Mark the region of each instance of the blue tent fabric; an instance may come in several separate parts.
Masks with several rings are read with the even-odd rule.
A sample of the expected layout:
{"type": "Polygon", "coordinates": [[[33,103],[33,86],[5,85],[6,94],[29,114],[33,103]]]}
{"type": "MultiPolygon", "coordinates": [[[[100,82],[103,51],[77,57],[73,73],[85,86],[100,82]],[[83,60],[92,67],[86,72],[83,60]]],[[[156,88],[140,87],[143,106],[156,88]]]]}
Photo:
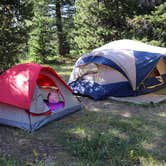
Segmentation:
{"type": "MultiPolygon", "coordinates": [[[[161,78],[162,78],[164,82],[160,82],[157,77],[152,77],[148,78],[147,76],[149,75],[159,62],[159,61],[165,57],[166,53],[166,48],[157,47],[148,45],[137,41],[127,40],[121,40],[119,41],[112,42],[100,48],[98,48],[87,54],[86,54],[79,58],[75,65],[72,73],[69,80],[68,84],[71,88],[75,94],[83,95],[91,97],[96,100],[104,99],[109,96],[120,97],[142,95],[140,94],[148,93],[166,86],[166,72],[161,74],[161,78]],[[122,76],[120,76],[119,81],[114,80],[111,82],[104,83],[100,82],[96,82],[96,80],[89,80],[84,77],[85,73],[81,76],[79,72],[81,70],[80,66],[85,66],[89,64],[93,64],[102,65],[110,68],[119,72],[122,76]],[[153,87],[155,88],[145,88],[149,86],[153,87]],[[123,76],[124,80],[120,78],[123,76]]],[[[108,74],[108,77],[111,77],[111,74],[108,74]]],[[[88,76],[88,70],[86,74],[88,76]]]]}
{"type": "Polygon", "coordinates": [[[134,51],[134,55],[136,60],[136,83],[138,87],[140,83],[143,80],[152,69],[155,65],[160,59],[162,57],[164,57],[164,55],[156,53],[146,52],[134,51]]]}
{"type": "MultiPolygon", "coordinates": [[[[164,56],[164,55],[156,53],[144,52],[138,51],[134,51],[134,54],[133,54],[135,58],[136,74],[137,75],[136,80],[137,86],[139,86],[139,84],[147,75],[152,69],[157,62],[158,62],[160,58],[164,56]]],[[[101,56],[92,56],[89,54],[90,56],[84,58],[76,64],[78,65],[82,65],[90,63],[100,64],[104,65],[109,66],[119,71],[120,72],[127,78],[127,77],[124,71],[115,63],[109,59],[106,58],[101,56]]],[[[110,50],[109,51],[110,53],[110,50]]]]}
{"type": "Polygon", "coordinates": [[[74,94],[81,95],[89,96],[96,100],[100,100],[106,98],[106,97],[112,95],[110,96],[119,97],[130,96],[134,96],[134,92],[133,92],[131,87],[129,83],[130,82],[121,82],[113,84],[101,85],[94,82],[89,82],[85,80],[78,80],[76,81],[69,84],[69,85],[73,90],[74,94]]]}
{"type": "Polygon", "coordinates": [[[90,63],[94,63],[100,65],[105,65],[113,68],[119,71],[120,72],[127,78],[127,76],[123,70],[115,63],[109,59],[101,56],[93,56],[89,54],[89,56],[82,59],[82,60],[77,63],[77,65],[82,65],[90,63]]]}

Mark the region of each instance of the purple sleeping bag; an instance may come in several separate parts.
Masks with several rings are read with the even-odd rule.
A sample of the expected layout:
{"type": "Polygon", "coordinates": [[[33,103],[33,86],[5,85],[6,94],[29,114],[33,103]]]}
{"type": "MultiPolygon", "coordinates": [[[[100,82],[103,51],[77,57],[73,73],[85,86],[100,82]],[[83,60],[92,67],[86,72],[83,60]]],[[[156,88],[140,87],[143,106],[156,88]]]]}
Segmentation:
{"type": "Polygon", "coordinates": [[[47,101],[46,102],[46,103],[48,107],[51,111],[56,111],[56,110],[64,107],[64,102],[60,101],[62,102],[55,103],[51,103],[47,101]]]}

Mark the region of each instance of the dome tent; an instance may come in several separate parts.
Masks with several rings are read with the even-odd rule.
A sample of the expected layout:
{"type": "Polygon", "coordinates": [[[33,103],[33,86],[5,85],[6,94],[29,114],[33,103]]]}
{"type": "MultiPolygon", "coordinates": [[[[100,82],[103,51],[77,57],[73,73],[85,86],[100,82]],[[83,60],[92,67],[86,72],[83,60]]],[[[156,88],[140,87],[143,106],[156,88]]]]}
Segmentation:
{"type": "Polygon", "coordinates": [[[80,105],[78,101],[74,97],[71,90],[52,68],[39,65],[40,64],[26,63],[24,64],[19,64],[10,68],[0,75],[0,92],[1,90],[0,99],[0,123],[13,126],[24,129],[29,131],[33,131],[39,128],[48,122],[52,120],[57,119],[76,111],[80,109],[80,105]],[[59,89],[60,99],[64,106],[59,107],[55,110],[51,110],[45,101],[49,92],[51,88],[55,88],[59,89]]]}
{"type": "Polygon", "coordinates": [[[118,97],[135,96],[151,92],[159,89],[166,86],[166,61],[165,56],[166,52],[166,48],[164,48],[153,46],[137,41],[129,40],[125,39],[111,42],[99,48],[94,49],[93,51],[84,55],[78,59],[71,74],[68,84],[74,92],[76,94],[82,95],[89,96],[96,100],[102,99],[111,96],[118,97]]]}

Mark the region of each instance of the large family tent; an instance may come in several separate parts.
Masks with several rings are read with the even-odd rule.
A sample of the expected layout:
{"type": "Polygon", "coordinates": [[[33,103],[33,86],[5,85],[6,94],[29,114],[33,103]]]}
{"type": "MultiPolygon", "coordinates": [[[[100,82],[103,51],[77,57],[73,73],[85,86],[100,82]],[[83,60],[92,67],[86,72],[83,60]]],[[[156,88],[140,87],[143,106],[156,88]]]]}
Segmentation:
{"type": "Polygon", "coordinates": [[[58,75],[52,68],[31,63],[26,63],[24,64],[19,64],[7,70],[0,75],[0,117],[0,123],[2,124],[9,125],[24,129],[28,131],[33,131],[39,128],[51,120],[58,119],[68,114],[76,111],[80,109],[80,105],[76,98],[73,95],[71,89],[67,85],[58,75]],[[55,103],[49,103],[50,104],[54,104],[54,107],[50,107],[47,100],[48,93],[55,89],[58,91],[59,98],[59,102],[55,103]]]}
{"type": "Polygon", "coordinates": [[[73,70],[70,77],[68,84],[74,92],[76,94],[82,95],[89,96],[96,100],[105,98],[109,96],[120,97],[135,96],[151,92],[159,89],[166,86],[166,57],[165,59],[166,52],[166,48],[159,47],[153,46],[137,41],[125,39],[111,42],[99,48],[95,49],[91,52],[86,54],[79,58],[74,66],[73,70]]]}

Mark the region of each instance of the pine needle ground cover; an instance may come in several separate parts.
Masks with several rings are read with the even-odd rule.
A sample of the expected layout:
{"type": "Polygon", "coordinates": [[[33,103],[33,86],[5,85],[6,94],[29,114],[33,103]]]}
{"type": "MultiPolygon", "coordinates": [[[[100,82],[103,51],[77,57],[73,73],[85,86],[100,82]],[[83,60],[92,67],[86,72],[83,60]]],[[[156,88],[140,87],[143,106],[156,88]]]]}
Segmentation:
{"type": "MultiPolygon", "coordinates": [[[[83,109],[76,113],[62,119],[58,121],[54,121],[49,123],[40,129],[33,133],[28,133],[22,130],[16,128],[0,125],[0,166],[65,166],[69,165],[76,166],[118,166],[122,165],[129,166],[138,165],[149,166],[166,166],[166,103],[162,103],[157,105],[142,106],[138,105],[122,103],[109,100],[96,101],[86,98],[81,97],[80,99],[83,109]]],[[[67,58],[57,64],[50,63],[51,65],[63,79],[67,82],[74,63],[73,59],[67,58]]]]}

